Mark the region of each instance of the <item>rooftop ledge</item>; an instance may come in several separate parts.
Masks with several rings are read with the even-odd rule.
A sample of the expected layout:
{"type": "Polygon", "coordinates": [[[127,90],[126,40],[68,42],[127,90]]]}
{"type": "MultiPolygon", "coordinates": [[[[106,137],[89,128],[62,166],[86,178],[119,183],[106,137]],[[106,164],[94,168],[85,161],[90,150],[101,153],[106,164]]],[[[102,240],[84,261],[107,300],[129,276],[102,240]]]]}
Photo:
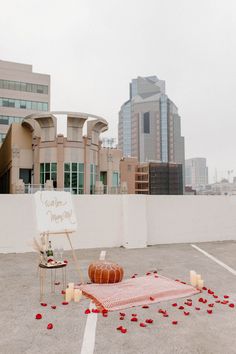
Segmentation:
{"type": "MultiPolygon", "coordinates": [[[[108,247],[144,248],[150,245],[232,240],[236,240],[236,196],[179,196],[117,195],[72,195],[78,226],[77,231],[72,235],[73,247],[80,249],[108,247]]],[[[34,199],[33,195],[0,195],[1,232],[0,237],[0,253],[19,252],[28,252],[32,251],[30,243],[33,237],[38,237],[36,222],[34,199]]],[[[69,248],[66,242],[65,247],[69,248]]]]}

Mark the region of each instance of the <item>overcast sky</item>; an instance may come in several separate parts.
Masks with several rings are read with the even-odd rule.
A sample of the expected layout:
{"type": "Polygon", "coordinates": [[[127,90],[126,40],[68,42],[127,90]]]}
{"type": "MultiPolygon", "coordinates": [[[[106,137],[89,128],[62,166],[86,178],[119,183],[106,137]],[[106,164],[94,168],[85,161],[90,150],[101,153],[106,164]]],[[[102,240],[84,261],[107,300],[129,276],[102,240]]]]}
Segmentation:
{"type": "Polygon", "coordinates": [[[230,0],[66,0],[9,0],[1,2],[0,21],[0,59],[32,64],[34,71],[51,74],[51,109],[87,112],[103,116],[109,121],[109,130],[106,136],[117,137],[118,112],[122,103],[128,99],[130,80],[138,76],[156,75],[166,81],[166,93],[177,106],[182,120],[182,133],[185,137],[186,158],[197,157],[206,157],[212,182],[217,168],[219,179],[227,174],[227,170],[233,170],[236,177],[236,0],[230,0]]]}

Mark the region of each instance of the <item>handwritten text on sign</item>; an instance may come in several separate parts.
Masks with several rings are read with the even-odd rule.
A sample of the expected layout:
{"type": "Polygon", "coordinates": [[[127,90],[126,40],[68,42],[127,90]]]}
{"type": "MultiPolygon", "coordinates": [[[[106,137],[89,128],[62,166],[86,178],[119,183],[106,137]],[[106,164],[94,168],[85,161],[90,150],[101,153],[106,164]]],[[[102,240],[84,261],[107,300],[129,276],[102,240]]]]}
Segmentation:
{"type": "Polygon", "coordinates": [[[77,224],[73,208],[71,194],[67,192],[45,191],[40,191],[36,193],[35,192],[36,212],[38,224],[38,228],[40,232],[62,232],[67,231],[69,232],[76,231],[77,227],[77,224]]]}

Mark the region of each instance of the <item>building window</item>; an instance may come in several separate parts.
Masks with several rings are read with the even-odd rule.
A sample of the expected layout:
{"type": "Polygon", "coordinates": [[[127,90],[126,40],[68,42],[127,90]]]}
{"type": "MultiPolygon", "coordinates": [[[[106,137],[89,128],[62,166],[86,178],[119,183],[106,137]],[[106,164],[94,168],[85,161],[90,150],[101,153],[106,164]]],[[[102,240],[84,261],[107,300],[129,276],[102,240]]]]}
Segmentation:
{"type": "Polygon", "coordinates": [[[47,111],[48,109],[48,103],[46,102],[31,101],[25,100],[19,100],[7,98],[0,98],[0,107],[10,107],[24,109],[42,111],[47,111]]]}
{"type": "Polygon", "coordinates": [[[97,166],[94,164],[90,164],[90,194],[94,194],[95,185],[96,181],[97,170],[97,166]]]}
{"type": "Polygon", "coordinates": [[[53,163],[41,163],[40,166],[40,184],[44,185],[45,184],[47,180],[53,180],[53,185],[55,189],[57,186],[57,163],[51,162],[53,163]]]}
{"type": "Polygon", "coordinates": [[[117,187],[119,184],[119,173],[117,172],[113,172],[112,177],[112,185],[113,187],[117,187]]]}
{"type": "Polygon", "coordinates": [[[0,89],[6,89],[20,91],[37,93],[42,94],[48,94],[48,86],[46,85],[33,84],[29,83],[21,82],[17,81],[5,80],[0,79],[0,89]]]}
{"type": "Polygon", "coordinates": [[[82,163],[76,163],[66,162],[68,163],[64,163],[64,188],[68,188],[75,194],[84,194],[84,164],[82,163]]]}
{"type": "Polygon", "coordinates": [[[143,132],[147,134],[151,133],[150,132],[150,112],[145,112],[143,115],[143,132]]]}
{"type": "Polygon", "coordinates": [[[0,144],[3,143],[4,139],[5,141],[6,134],[4,133],[0,133],[0,144]]]}

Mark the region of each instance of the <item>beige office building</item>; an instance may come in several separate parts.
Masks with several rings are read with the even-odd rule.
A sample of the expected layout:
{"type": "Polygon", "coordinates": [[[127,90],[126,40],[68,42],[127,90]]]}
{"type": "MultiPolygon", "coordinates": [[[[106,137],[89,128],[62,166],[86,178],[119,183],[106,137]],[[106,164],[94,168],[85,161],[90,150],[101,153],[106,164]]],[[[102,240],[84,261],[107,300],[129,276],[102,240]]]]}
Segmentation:
{"type": "Polygon", "coordinates": [[[26,117],[21,124],[13,123],[10,128],[4,141],[0,149],[0,193],[24,193],[26,187],[36,189],[45,187],[62,189],[67,189],[75,194],[94,193],[96,183],[99,179],[100,173],[99,152],[101,148],[100,134],[108,129],[108,122],[104,119],[93,115],[82,113],[58,112],[53,113],[35,114],[26,117]],[[67,116],[67,137],[57,133],[57,114],[67,116]],[[86,135],[83,136],[83,128],[87,128],[86,135]]]}
{"type": "Polygon", "coordinates": [[[4,61],[0,60],[0,146],[4,139],[11,123],[17,123],[22,122],[23,118],[35,112],[46,112],[50,110],[50,75],[35,73],[33,71],[32,65],[4,61]]]}

